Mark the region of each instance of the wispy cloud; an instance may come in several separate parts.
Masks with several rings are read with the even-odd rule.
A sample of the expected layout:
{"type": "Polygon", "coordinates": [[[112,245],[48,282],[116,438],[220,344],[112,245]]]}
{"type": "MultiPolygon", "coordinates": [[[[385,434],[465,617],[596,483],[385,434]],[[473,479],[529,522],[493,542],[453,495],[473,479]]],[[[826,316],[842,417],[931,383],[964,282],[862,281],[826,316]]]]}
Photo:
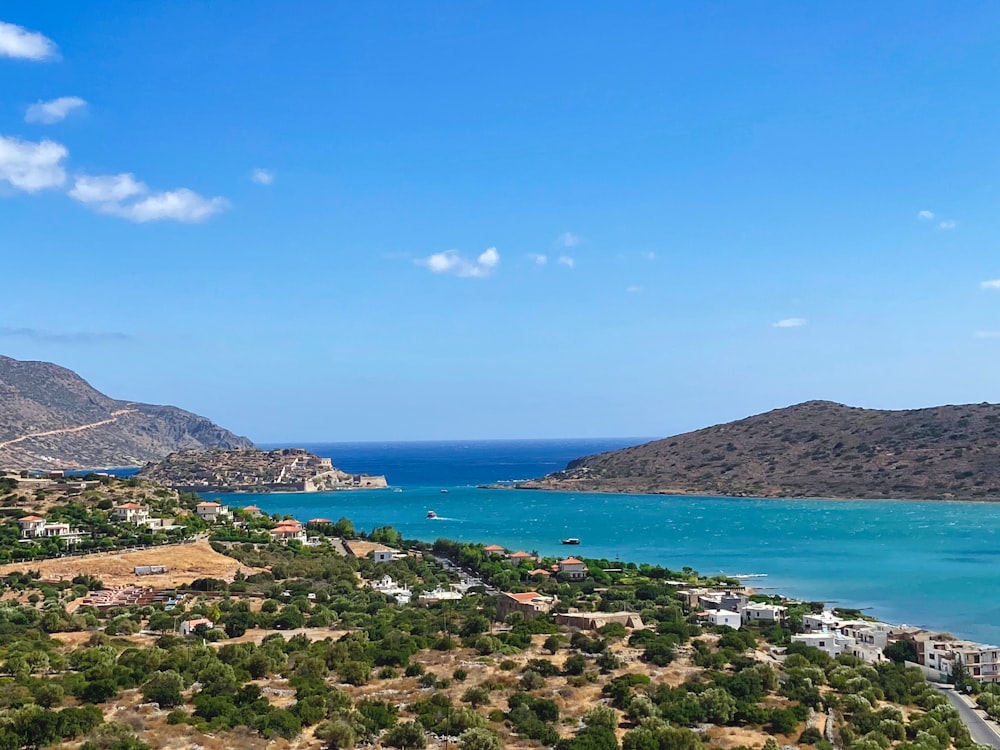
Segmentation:
{"type": "Polygon", "coordinates": [[[993,279],[991,280],[985,280],[980,283],[980,287],[983,289],[988,289],[993,290],[1000,289],[1000,279],[993,279]]]}
{"type": "Polygon", "coordinates": [[[641,254],[643,258],[649,261],[655,261],[656,257],[656,253],[652,251],[648,251],[641,254]]]}
{"type": "Polygon", "coordinates": [[[456,250],[449,250],[433,254],[426,258],[416,259],[416,263],[427,268],[434,274],[449,274],[464,278],[485,278],[491,275],[496,269],[500,261],[500,255],[494,246],[486,250],[474,259],[469,259],[463,256],[456,250]]]}
{"type": "Polygon", "coordinates": [[[569,256],[563,255],[558,258],[558,263],[572,269],[575,267],[575,259],[569,256]]]}
{"type": "Polygon", "coordinates": [[[580,244],[582,240],[580,236],[569,231],[566,231],[557,238],[556,243],[558,246],[568,248],[574,247],[580,244]]]}
{"type": "Polygon", "coordinates": [[[262,168],[255,168],[251,174],[251,180],[255,183],[261,185],[271,185],[274,181],[274,173],[270,170],[262,168]]]}
{"type": "Polygon", "coordinates": [[[73,111],[85,107],[87,103],[84,99],[76,96],[68,96],[46,101],[38,101],[27,108],[24,120],[29,123],[52,124],[62,121],[73,111]]]}
{"type": "Polygon", "coordinates": [[[946,220],[939,223],[939,228],[946,230],[950,230],[957,227],[957,222],[954,220],[946,220]]]}
{"type": "Polygon", "coordinates": [[[94,176],[83,175],[77,178],[69,194],[73,199],[99,212],[139,223],[155,221],[176,221],[184,223],[200,223],[229,207],[229,202],[223,197],[206,198],[186,188],[180,188],[173,191],[151,192],[147,185],[135,179],[131,172],[116,175],[94,176]]]}
{"type": "Polygon", "coordinates": [[[636,285],[631,285],[626,288],[625,291],[630,294],[638,294],[643,291],[643,287],[636,285]]]}
{"type": "Polygon", "coordinates": [[[5,181],[16,189],[31,193],[50,188],[59,187],[66,182],[66,175],[62,163],[69,153],[64,145],[48,140],[31,142],[9,137],[0,136],[0,181],[5,181]]]}
{"type": "Polygon", "coordinates": [[[979,339],[1000,339],[1000,331],[994,330],[981,330],[973,332],[973,337],[979,339]]]}
{"type": "Polygon", "coordinates": [[[0,326],[0,338],[18,338],[40,343],[74,344],[79,343],[112,343],[129,341],[133,338],[128,334],[120,332],[59,332],[36,328],[0,326]]]}
{"type": "Polygon", "coordinates": [[[796,317],[779,320],[773,323],[772,322],[772,327],[779,328],[794,328],[806,326],[808,322],[807,319],[796,317]]]}
{"type": "Polygon", "coordinates": [[[930,210],[920,210],[917,215],[918,219],[923,220],[931,220],[935,218],[935,213],[930,210]]]}
{"type": "Polygon", "coordinates": [[[548,262],[548,257],[543,254],[529,254],[529,258],[537,265],[542,266],[546,265],[548,262]]]}
{"type": "Polygon", "coordinates": [[[40,33],[31,31],[17,25],[0,21],[0,57],[38,61],[58,59],[58,49],[55,43],[40,33]]]}

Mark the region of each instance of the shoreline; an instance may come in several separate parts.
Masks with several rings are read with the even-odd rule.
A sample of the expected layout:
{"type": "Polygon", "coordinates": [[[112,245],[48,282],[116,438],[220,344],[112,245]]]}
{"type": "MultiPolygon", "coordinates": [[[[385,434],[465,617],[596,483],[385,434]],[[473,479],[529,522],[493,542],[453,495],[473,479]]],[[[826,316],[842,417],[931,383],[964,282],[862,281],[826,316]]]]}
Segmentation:
{"type": "Polygon", "coordinates": [[[490,490],[516,490],[538,492],[549,492],[563,494],[589,494],[606,496],[623,495],[642,497],[698,497],[739,500],[792,500],[815,501],[856,502],[898,502],[915,503],[919,502],[934,503],[969,503],[996,504],[1000,503],[1000,497],[992,498],[969,498],[957,497],[941,498],[891,497],[846,497],[811,495],[752,495],[748,494],[730,495],[699,491],[661,490],[644,492],[626,489],[589,489],[533,486],[517,483],[498,483],[477,484],[475,489],[490,490]]]}

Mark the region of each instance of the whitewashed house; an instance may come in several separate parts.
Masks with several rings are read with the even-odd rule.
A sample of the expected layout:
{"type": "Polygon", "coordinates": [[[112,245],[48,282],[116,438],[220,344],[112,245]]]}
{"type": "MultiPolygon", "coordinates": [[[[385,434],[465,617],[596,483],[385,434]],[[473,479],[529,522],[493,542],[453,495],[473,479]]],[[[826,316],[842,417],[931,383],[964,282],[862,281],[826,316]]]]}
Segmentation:
{"type": "Polygon", "coordinates": [[[742,613],[743,619],[743,624],[754,624],[767,625],[780,624],[784,620],[787,607],[764,603],[750,602],[744,606],[742,613]]]}
{"type": "Polygon", "coordinates": [[[209,523],[214,523],[229,515],[229,511],[227,507],[216,502],[205,501],[198,504],[195,509],[197,515],[203,520],[209,523]]]}
{"type": "Polygon", "coordinates": [[[734,629],[740,629],[742,622],[741,613],[732,611],[719,609],[711,609],[706,611],[707,620],[712,624],[718,626],[727,626],[734,629]]]}
{"type": "Polygon", "coordinates": [[[128,502],[113,507],[111,513],[112,520],[119,522],[132,523],[138,525],[143,525],[147,523],[149,519],[149,510],[140,504],[133,502],[128,502]]]}

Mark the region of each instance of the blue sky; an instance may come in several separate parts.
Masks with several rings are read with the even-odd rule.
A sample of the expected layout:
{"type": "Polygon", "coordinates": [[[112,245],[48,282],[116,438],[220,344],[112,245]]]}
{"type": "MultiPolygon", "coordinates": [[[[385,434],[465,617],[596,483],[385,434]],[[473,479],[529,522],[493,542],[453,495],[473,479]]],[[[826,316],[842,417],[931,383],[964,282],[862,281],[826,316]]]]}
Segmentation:
{"type": "Polygon", "coordinates": [[[1000,399],[1000,266],[997,59],[1000,6],[994,3],[570,3],[83,2],[6,1],[0,9],[0,250],[6,284],[0,302],[0,353],[65,364],[114,397],[181,405],[261,442],[670,434],[817,397],[884,409],[1000,399]]]}

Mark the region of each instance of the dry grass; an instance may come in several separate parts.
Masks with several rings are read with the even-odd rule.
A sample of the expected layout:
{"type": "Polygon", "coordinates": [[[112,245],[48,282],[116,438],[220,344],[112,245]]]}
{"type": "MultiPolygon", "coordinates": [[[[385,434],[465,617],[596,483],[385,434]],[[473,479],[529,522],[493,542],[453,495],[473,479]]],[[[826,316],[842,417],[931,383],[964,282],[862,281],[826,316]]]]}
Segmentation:
{"type": "Polygon", "coordinates": [[[187,584],[198,578],[215,578],[232,581],[238,571],[248,575],[262,571],[244,566],[234,559],[215,552],[207,541],[199,541],[190,544],[168,545],[135,552],[107,553],[10,564],[0,566],[0,576],[31,570],[38,570],[43,580],[52,581],[69,580],[78,575],[92,575],[102,580],[109,587],[133,584],[155,588],[168,588],[187,584]],[[135,566],[164,565],[169,569],[166,574],[139,576],[134,574],[135,566]]]}

